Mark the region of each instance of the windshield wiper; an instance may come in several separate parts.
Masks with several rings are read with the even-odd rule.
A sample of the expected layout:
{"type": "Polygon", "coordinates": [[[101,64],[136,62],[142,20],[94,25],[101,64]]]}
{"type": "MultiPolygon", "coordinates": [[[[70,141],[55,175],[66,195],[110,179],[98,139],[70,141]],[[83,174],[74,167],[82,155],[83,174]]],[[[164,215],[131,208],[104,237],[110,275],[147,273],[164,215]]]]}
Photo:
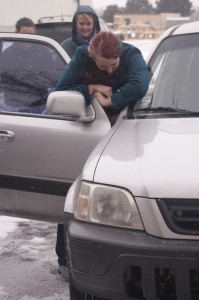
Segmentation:
{"type": "Polygon", "coordinates": [[[135,113],[133,112],[155,113],[173,113],[193,115],[194,114],[199,115],[199,110],[198,112],[181,109],[179,109],[172,107],[146,107],[148,108],[136,109],[132,112],[135,113]]]}

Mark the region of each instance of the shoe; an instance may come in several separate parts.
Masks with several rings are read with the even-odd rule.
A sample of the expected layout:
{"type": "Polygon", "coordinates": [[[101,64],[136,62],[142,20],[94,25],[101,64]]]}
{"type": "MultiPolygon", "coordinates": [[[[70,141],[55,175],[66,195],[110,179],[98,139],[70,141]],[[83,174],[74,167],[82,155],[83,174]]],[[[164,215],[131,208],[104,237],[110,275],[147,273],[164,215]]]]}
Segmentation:
{"type": "Polygon", "coordinates": [[[69,280],[69,271],[67,266],[65,265],[61,265],[58,267],[58,271],[56,275],[56,278],[59,280],[68,282],[69,280]]]}

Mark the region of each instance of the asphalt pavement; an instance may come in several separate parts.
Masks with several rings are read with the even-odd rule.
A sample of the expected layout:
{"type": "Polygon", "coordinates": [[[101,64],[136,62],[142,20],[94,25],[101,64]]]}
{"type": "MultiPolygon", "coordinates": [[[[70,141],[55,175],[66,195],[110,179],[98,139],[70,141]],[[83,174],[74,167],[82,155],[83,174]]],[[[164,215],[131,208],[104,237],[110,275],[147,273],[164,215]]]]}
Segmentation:
{"type": "MultiPolygon", "coordinates": [[[[68,283],[56,279],[57,265],[57,259],[54,248],[55,248],[56,234],[56,224],[21,219],[18,221],[14,222],[14,229],[7,233],[5,237],[0,236],[0,300],[69,300],[69,294],[68,283]]],[[[0,227],[3,222],[1,222],[1,218],[5,218],[10,222],[8,228],[12,222],[13,218],[1,217],[0,218],[0,227]]]]}

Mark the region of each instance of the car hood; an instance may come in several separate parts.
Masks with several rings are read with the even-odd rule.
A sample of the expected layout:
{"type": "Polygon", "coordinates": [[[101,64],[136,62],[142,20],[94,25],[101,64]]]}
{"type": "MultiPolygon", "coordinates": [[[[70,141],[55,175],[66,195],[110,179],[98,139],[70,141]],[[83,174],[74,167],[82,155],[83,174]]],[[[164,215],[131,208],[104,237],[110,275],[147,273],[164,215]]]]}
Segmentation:
{"type": "Polygon", "coordinates": [[[115,186],[120,186],[131,190],[134,196],[146,197],[183,198],[191,197],[194,198],[199,198],[199,118],[176,118],[174,119],[146,119],[124,120],[108,142],[100,158],[97,152],[98,162],[94,176],[94,182],[109,184],[115,186]]]}

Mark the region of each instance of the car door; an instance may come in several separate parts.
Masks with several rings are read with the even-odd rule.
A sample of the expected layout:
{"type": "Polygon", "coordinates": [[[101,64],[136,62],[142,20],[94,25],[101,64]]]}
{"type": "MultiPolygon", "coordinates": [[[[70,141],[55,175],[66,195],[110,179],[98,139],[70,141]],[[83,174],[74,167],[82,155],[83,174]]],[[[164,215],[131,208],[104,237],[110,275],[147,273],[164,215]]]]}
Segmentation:
{"type": "Polygon", "coordinates": [[[79,122],[56,115],[45,115],[47,97],[54,89],[58,78],[69,61],[69,57],[57,42],[49,38],[41,36],[9,33],[0,33],[0,213],[8,215],[55,222],[62,222],[65,197],[69,187],[79,174],[88,156],[98,142],[107,132],[110,128],[110,124],[103,110],[99,107],[95,108],[96,117],[94,121],[87,123],[79,122]]]}

